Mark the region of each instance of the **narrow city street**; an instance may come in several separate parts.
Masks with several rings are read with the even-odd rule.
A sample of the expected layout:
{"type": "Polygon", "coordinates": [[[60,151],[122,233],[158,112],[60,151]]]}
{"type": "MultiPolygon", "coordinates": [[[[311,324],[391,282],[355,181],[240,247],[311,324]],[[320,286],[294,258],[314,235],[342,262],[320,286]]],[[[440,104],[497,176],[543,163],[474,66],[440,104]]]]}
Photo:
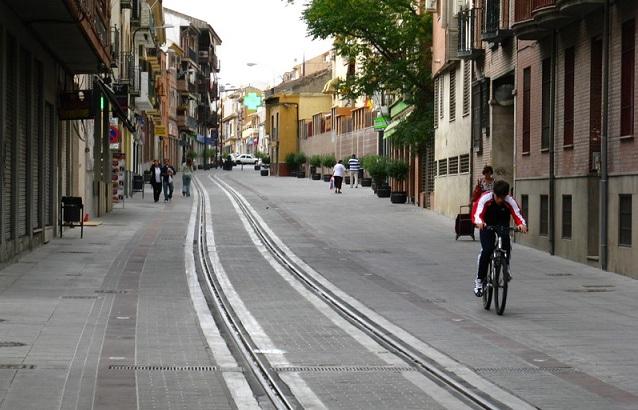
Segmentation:
{"type": "Polygon", "coordinates": [[[143,201],[140,194],[87,230],[82,240],[76,228],[0,270],[0,409],[259,408],[283,408],[277,399],[294,408],[386,409],[463,408],[532,408],[629,409],[638,407],[638,320],[638,284],[635,280],[588,267],[521,246],[513,247],[513,279],[504,316],[485,311],[471,290],[479,244],[469,239],[454,240],[452,220],[410,205],[394,205],[373,195],[371,189],[344,187],[344,195],[335,195],[325,182],[294,178],[265,178],[247,167],[243,170],[197,172],[193,198],[175,197],[172,202],[152,204],[149,188],[143,201]],[[268,376],[282,393],[275,399],[259,379],[268,376]],[[235,332],[224,325],[230,316],[239,323],[235,332]],[[267,367],[261,375],[254,371],[254,359],[267,367]],[[242,336],[248,344],[242,347],[233,336],[242,336]]]}

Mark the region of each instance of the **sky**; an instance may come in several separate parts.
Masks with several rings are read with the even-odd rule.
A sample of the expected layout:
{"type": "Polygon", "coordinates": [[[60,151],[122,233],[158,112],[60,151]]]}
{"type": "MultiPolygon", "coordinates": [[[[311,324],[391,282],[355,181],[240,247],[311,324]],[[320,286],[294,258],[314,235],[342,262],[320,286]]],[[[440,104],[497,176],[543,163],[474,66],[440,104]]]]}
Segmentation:
{"type": "Polygon", "coordinates": [[[283,0],[163,0],[163,6],[208,22],[222,39],[223,44],[219,51],[221,63],[220,83],[224,85],[228,83],[235,87],[251,85],[261,87],[280,82],[282,74],[303,61],[303,57],[310,58],[331,49],[331,41],[327,40],[314,41],[307,36],[307,27],[301,19],[301,13],[305,0],[300,1],[294,5],[289,5],[283,0]],[[250,68],[248,64],[256,64],[250,68]]]}

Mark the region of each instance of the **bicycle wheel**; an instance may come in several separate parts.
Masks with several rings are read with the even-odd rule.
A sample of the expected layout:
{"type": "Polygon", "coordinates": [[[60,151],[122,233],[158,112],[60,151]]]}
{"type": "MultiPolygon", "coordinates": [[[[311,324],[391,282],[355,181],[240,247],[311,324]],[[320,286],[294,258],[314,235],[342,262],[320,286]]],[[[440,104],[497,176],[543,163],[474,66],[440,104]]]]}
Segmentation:
{"type": "Polygon", "coordinates": [[[492,271],[492,264],[490,264],[490,266],[488,270],[488,276],[486,279],[487,282],[484,289],[482,299],[483,297],[483,306],[485,310],[490,310],[492,299],[492,287],[491,283],[492,271]]]}
{"type": "Polygon", "coordinates": [[[494,297],[495,310],[498,315],[503,315],[505,309],[508,290],[508,285],[507,276],[508,268],[507,261],[501,257],[499,263],[495,263],[494,275],[493,279],[494,297]]]}

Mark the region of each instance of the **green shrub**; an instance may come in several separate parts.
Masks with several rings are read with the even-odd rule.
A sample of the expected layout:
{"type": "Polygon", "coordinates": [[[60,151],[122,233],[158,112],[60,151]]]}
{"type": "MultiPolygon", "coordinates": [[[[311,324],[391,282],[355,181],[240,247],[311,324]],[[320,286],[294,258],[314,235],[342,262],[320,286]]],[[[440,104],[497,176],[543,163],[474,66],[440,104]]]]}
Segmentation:
{"type": "Polygon", "coordinates": [[[271,159],[269,155],[265,154],[264,155],[262,158],[262,164],[267,165],[269,165],[271,163],[271,159]]]}
{"type": "Polygon", "coordinates": [[[372,156],[367,160],[366,169],[374,181],[377,186],[384,184],[388,175],[388,160],[386,157],[372,156]]]}
{"type": "Polygon", "coordinates": [[[311,167],[320,168],[322,165],[322,157],[319,155],[312,155],[309,159],[309,163],[311,167]]]}
{"type": "Polygon", "coordinates": [[[334,155],[332,154],[328,154],[322,157],[322,165],[327,168],[331,169],[332,168],[336,165],[337,161],[334,155]]]}
{"type": "Polygon", "coordinates": [[[406,180],[408,176],[409,172],[409,165],[406,161],[402,160],[392,160],[388,161],[387,168],[388,177],[389,176],[398,182],[402,182],[406,180]]]}
{"type": "Polygon", "coordinates": [[[297,158],[296,153],[291,152],[286,155],[284,161],[287,166],[289,171],[293,171],[296,170],[297,164],[297,158]]]}
{"type": "Polygon", "coordinates": [[[306,154],[303,152],[298,152],[297,154],[296,152],[295,159],[297,168],[302,167],[307,161],[308,160],[306,154]]]}

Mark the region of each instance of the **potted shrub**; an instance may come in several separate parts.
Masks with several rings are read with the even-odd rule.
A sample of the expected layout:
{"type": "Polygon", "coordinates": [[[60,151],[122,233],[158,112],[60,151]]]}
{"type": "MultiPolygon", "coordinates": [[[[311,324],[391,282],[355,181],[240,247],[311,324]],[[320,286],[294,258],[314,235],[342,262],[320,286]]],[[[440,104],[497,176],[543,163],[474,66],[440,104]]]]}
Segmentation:
{"type": "Polygon", "coordinates": [[[302,152],[298,152],[295,156],[295,160],[297,168],[297,177],[300,178],[305,178],[306,175],[305,170],[305,166],[307,162],[307,156],[302,152]]]}
{"type": "MultiPolygon", "coordinates": [[[[368,155],[363,157],[360,160],[361,168],[362,166],[361,171],[363,172],[367,171],[368,167],[368,162],[369,164],[370,159],[374,157],[373,155],[368,155]]],[[[364,175],[361,179],[360,183],[362,187],[371,187],[372,185],[372,178],[364,175]]]]}
{"type": "Polygon", "coordinates": [[[401,190],[399,191],[392,191],[390,197],[392,203],[399,204],[405,204],[407,201],[407,193],[403,190],[405,182],[409,174],[409,165],[406,161],[402,160],[393,160],[389,162],[387,168],[389,176],[397,183],[401,190]]]}
{"type": "Polygon", "coordinates": [[[317,169],[322,167],[322,157],[319,155],[314,155],[309,158],[310,170],[312,180],[320,180],[321,178],[321,174],[317,173],[317,169]]]}
{"type": "Polygon", "coordinates": [[[269,176],[270,164],[271,161],[269,156],[268,155],[264,155],[261,161],[261,173],[260,171],[261,176],[269,176]]]}
{"type": "Polygon", "coordinates": [[[297,159],[296,153],[290,152],[285,156],[284,161],[287,167],[288,171],[288,176],[291,177],[296,177],[297,159]]]}
{"type": "MultiPolygon", "coordinates": [[[[263,152],[258,151],[253,155],[256,156],[254,157],[263,162],[263,159],[265,155],[263,152]]],[[[256,170],[260,170],[261,168],[261,164],[260,166],[259,161],[256,164],[255,162],[254,169],[256,170]]]]}
{"type": "MultiPolygon", "coordinates": [[[[322,159],[322,165],[330,170],[335,166],[337,162],[335,156],[332,154],[326,154],[322,159]]],[[[324,175],[323,178],[324,182],[329,182],[332,176],[332,172],[328,172],[330,173],[324,175]]]]}
{"type": "Polygon", "coordinates": [[[388,160],[384,157],[375,156],[369,160],[368,167],[368,171],[372,178],[376,188],[376,193],[379,198],[385,198],[390,197],[391,191],[389,186],[386,181],[388,174],[388,160]]]}

